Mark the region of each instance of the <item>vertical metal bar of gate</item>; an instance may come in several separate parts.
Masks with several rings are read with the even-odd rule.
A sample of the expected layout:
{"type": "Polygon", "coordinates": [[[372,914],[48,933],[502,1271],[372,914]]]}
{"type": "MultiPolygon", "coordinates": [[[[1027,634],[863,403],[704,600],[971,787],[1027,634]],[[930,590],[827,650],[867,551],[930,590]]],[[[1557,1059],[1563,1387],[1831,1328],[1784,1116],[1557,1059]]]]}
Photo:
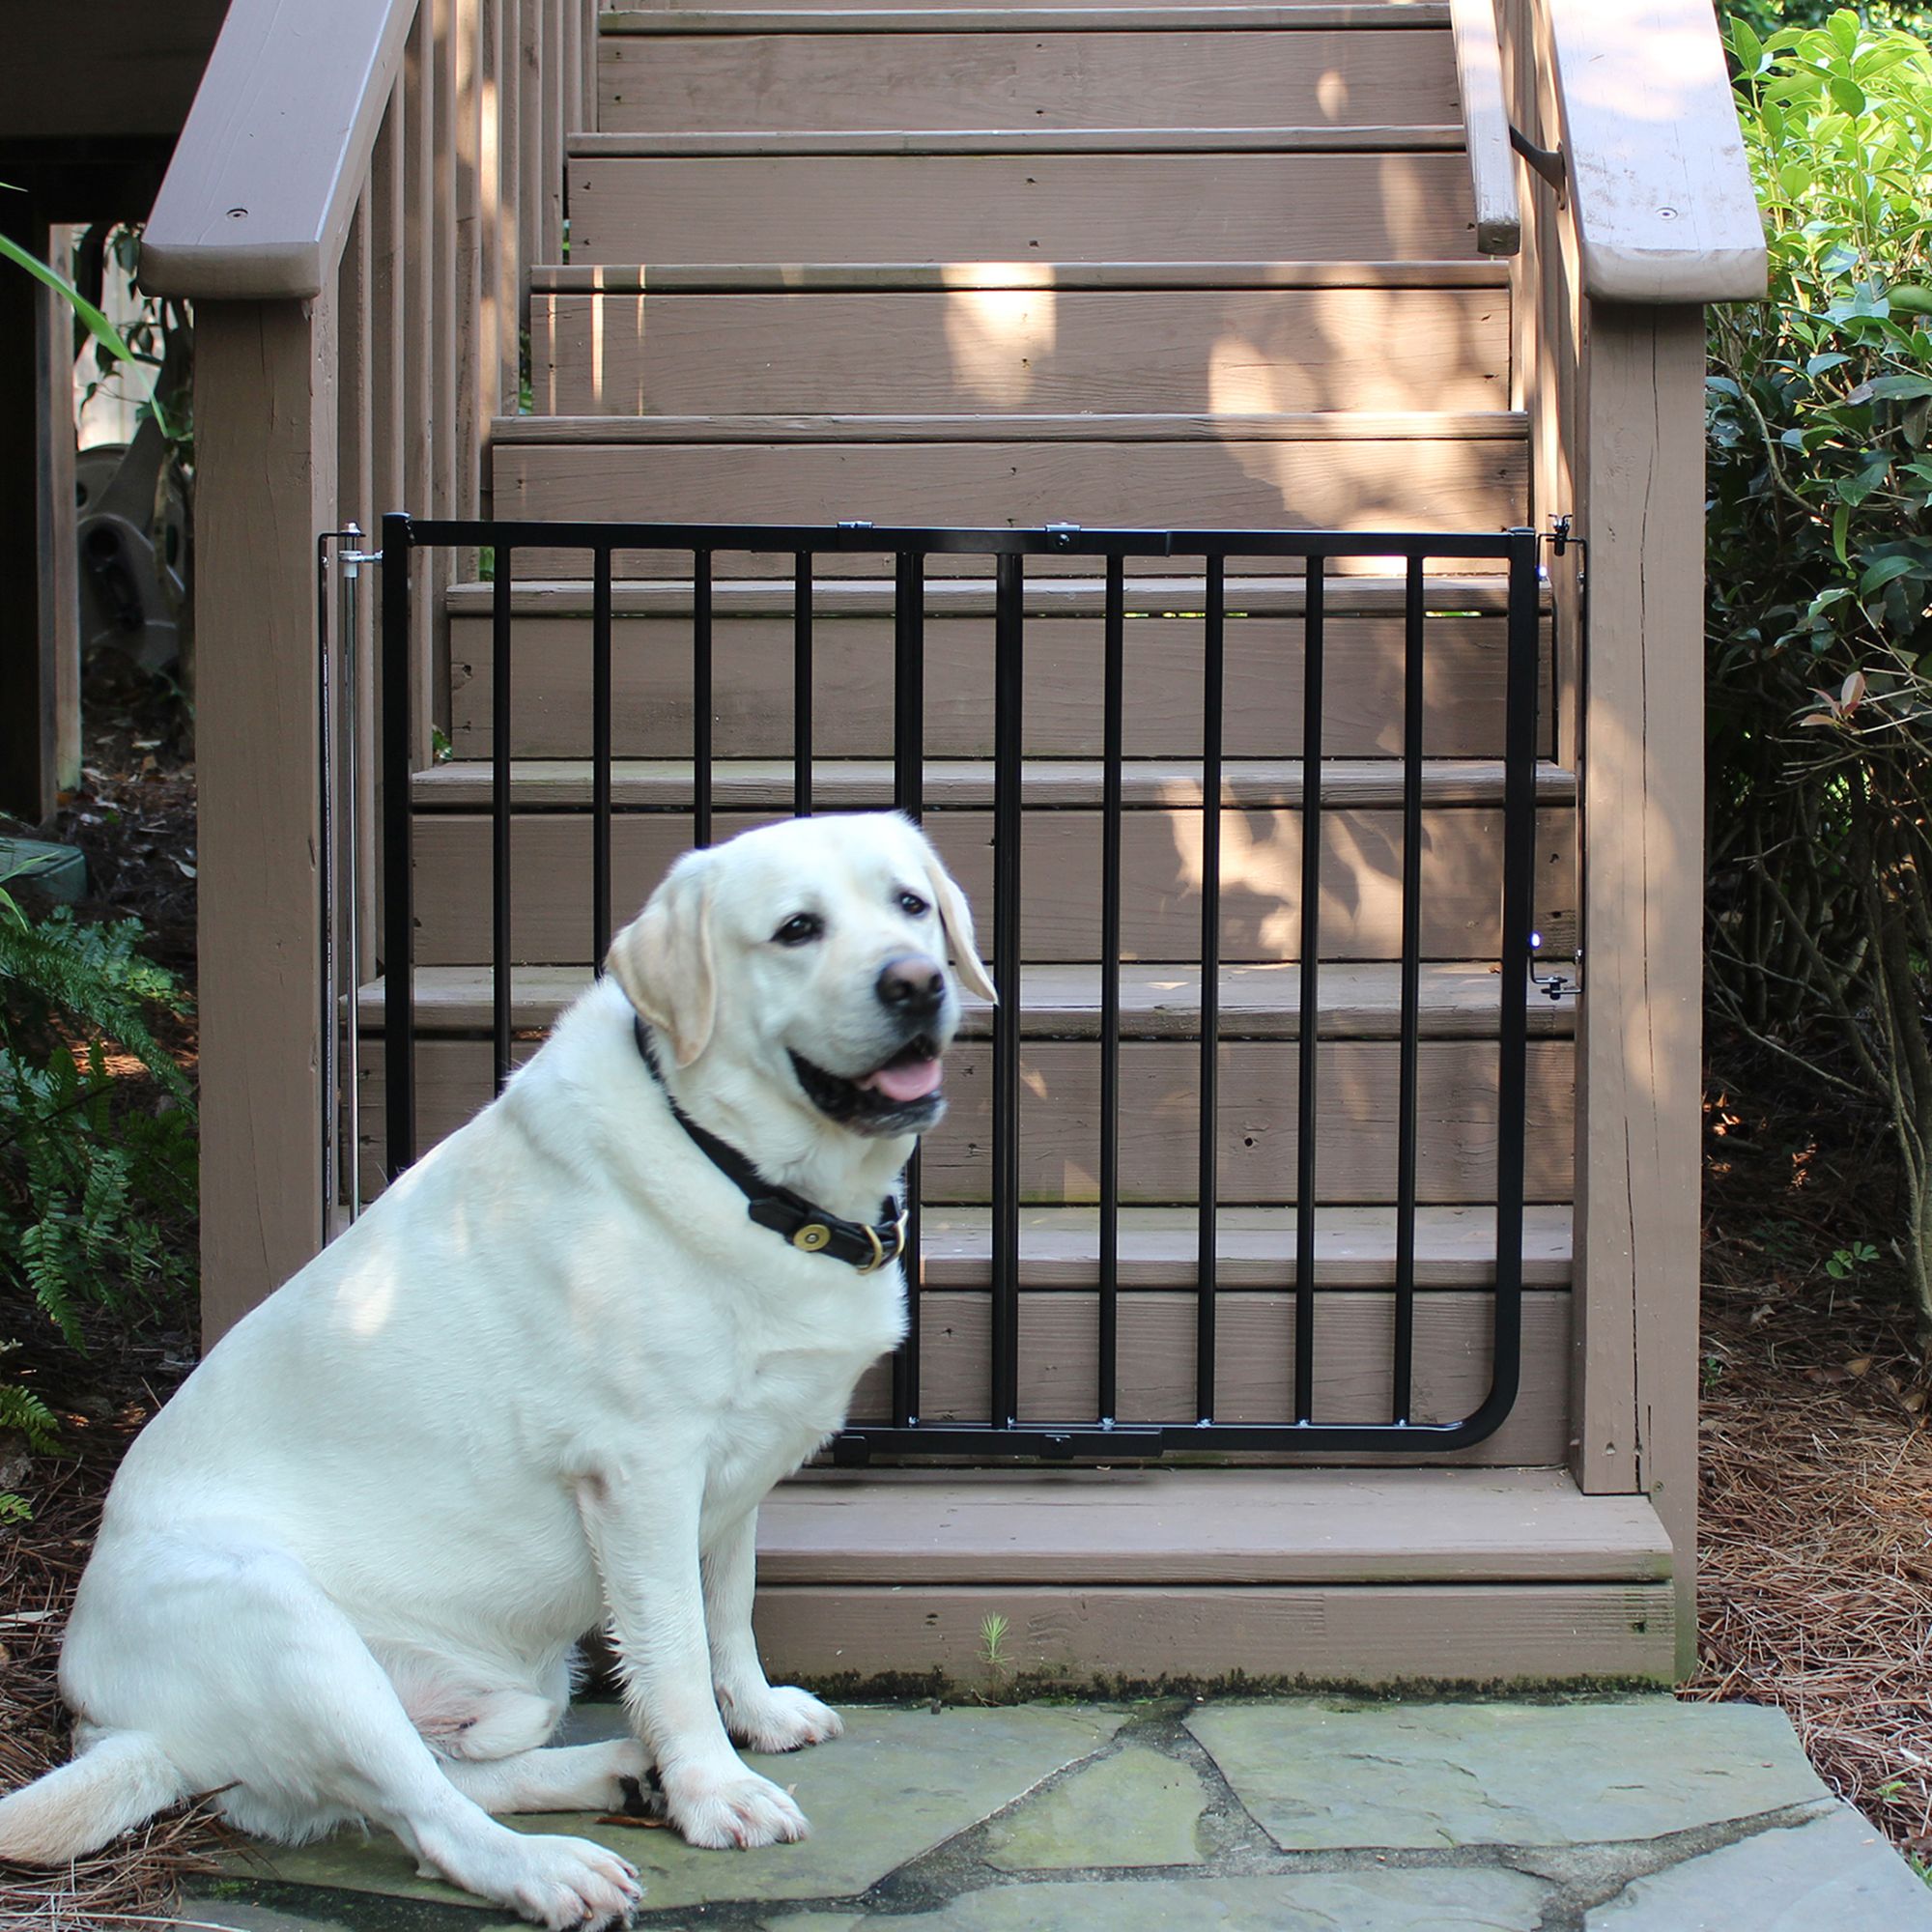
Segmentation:
{"type": "Polygon", "coordinates": [[[383,745],[384,907],[384,943],[386,1178],[392,1179],[413,1160],[415,1148],[413,980],[413,876],[409,801],[414,764],[412,732],[412,668],[411,644],[412,554],[411,518],[392,512],[383,518],[383,745]]]}
{"type": "Polygon", "coordinates": [[[1304,692],[1301,758],[1301,889],[1297,1034],[1297,1169],[1295,1230],[1293,1413],[1297,1425],[1312,1422],[1315,1315],[1318,1090],[1320,1025],[1320,929],[1322,825],[1321,807],[1325,559],[1318,554],[1308,557],[1304,584],[1304,692]]]}
{"type": "Polygon", "coordinates": [[[1218,1072],[1221,886],[1220,867],[1224,707],[1225,558],[1216,554],[1207,559],[1203,668],[1202,853],[1202,920],[1200,947],[1199,1132],[1197,1180],[1196,1422],[1204,1426],[1212,1424],[1215,1403],[1218,1247],[1218,1072]]]}
{"type": "Polygon", "coordinates": [[[1024,604],[1023,559],[1018,554],[1001,554],[996,562],[995,639],[994,924],[995,982],[1001,998],[994,1009],[991,1365],[991,1420],[996,1429],[1016,1425],[1019,1266],[1018,1212],[1019,1197],[1018,1094],[1021,951],[1024,604]]]}
{"type": "Polygon", "coordinates": [[[712,843],[713,739],[713,688],[712,554],[706,549],[697,549],[693,557],[693,676],[694,846],[704,847],[712,843]]]}
{"type": "Polygon", "coordinates": [[[1411,1420],[1413,1399],[1414,1274],[1417,1201],[1420,927],[1422,755],[1424,727],[1425,558],[1419,554],[1408,558],[1405,599],[1405,691],[1403,751],[1403,849],[1399,1049],[1398,1154],[1395,1267],[1395,1314],[1391,1412],[1397,1423],[1411,1420]]]}
{"type": "MultiPolygon", "coordinates": [[[[894,796],[895,809],[918,823],[923,818],[924,601],[923,557],[916,552],[900,552],[895,558],[895,685],[894,796]]],[[[920,1406],[919,1358],[922,1239],[920,1204],[922,1165],[917,1142],[904,1173],[906,1310],[908,1330],[903,1344],[894,1354],[892,1367],[893,1400],[895,1427],[911,1427],[920,1406]]]]}
{"type": "Polygon", "coordinates": [[[492,988],[494,1092],[500,1093],[511,1072],[512,838],[512,601],[514,550],[506,544],[495,548],[493,596],[492,850],[492,988]]]}
{"type": "Polygon", "coordinates": [[[794,816],[810,817],[812,813],[813,712],[812,553],[804,550],[794,553],[793,619],[793,768],[794,816]]]}
{"type": "Polygon", "coordinates": [[[593,551],[592,656],[592,700],[593,907],[592,972],[602,974],[612,932],[612,903],[611,859],[611,834],[612,688],[612,555],[609,543],[600,543],[593,551]]]}
{"type": "Polygon", "coordinates": [[[1106,559],[1103,655],[1102,897],[1099,957],[1100,1011],[1100,1125],[1097,1418],[1103,1427],[1113,1424],[1118,1410],[1118,1320],[1120,1197],[1119,1188],[1122,769],[1123,757],[1124,612],[1123,558],[1116,554],[1106,559]]]}

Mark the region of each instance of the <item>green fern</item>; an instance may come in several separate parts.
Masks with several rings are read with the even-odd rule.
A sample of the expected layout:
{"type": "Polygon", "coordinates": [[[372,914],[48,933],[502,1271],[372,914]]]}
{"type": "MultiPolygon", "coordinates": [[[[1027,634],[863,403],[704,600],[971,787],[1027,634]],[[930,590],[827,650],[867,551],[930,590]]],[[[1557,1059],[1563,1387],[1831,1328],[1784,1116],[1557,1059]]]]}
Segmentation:
{"type": "MultiPolygon", "coordinates": [[[[190,1283],[191,1259],[167,1232],[192,1214],[197,1191],[192,1089],[152,1030],[152,1014],[185,1010],[185,998],[171,973],[140,954],[137,920],[84,924],[64,906],[33,919],[0,886],[0,1298],[24,1301],[72,1347],[83,1347],[85,1310],[178,1298],[190,1283]],[[134,1057],[159,1090],[132,1086],[109,1068],[110,1044],[134,1057]]],[[[57,1423],[45,1404],[17,1382],[0,1381],[0,1431],[15,1432],[36,1449],[54,1442],[57,1423]]],[[[12,1494],[0,1496],[0,1522],[8,1521],[12,1494]]]]}

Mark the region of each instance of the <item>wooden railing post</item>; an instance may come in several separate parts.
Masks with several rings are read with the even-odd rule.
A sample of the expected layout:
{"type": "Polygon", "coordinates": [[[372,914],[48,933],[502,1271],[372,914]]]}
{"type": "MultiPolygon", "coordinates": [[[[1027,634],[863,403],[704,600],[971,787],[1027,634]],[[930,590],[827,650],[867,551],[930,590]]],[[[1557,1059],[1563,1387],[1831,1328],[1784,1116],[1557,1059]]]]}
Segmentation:
{"type": "Polygon", "coordinates": [[[196,345],[200,1051],[204,1343],[210,1343],[313,1255],[320,1244],[322,1133],[316,1013],[321,996],[314,533],[333,526],[337,458],[336,354],[331,300],[211,300],[199,311],[196,345]]]}
{"type": "Polygon", "coordinates": [[[1653,1500],[1677,1550],[1679,1669],[1689,1671],[1695,1649],[1696,1382],[1699,1269],[1703,691],[1703,309],[1590,305],[1577,510],[1590,540],[1590,645],[1580,734],[1584,995],[1578,1014],[1578,1197],[1576,1246],[1576,1474],[1585,1492],[1639,1491],[1653,1500]]]}

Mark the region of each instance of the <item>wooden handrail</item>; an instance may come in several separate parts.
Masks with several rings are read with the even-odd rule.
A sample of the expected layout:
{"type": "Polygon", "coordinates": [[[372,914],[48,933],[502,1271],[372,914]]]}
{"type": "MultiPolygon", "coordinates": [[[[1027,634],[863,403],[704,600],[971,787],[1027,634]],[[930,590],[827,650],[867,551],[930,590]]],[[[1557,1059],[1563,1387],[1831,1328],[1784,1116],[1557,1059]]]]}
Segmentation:
{"type": "Polygon", "coordinates": [[[1646,304],[1693,304],[1762,298],[1767,288],[1765,238],[1710,0],[1547,0],[1553,50],[1555,91],[1581,259],[1583,293],[1595,300],[1646,304]]]}
{"type": "Polygon", "coordinates": [[[145,231],[140,275],[149,291],[178,298],[312,298],[332,282],[416,11],[416,0],[331,0],[324,7],[298,0],[233,0],[145,231]]]}
{"type": "Polygon", "coordinates": [[[1521,220],[1505,92],[1494,0],[1450,0],[1452,37],[1465,129],[1465,142],[1475,204],[1477,247],[1482,254],[1492,256],[1516,255],[1521,246],[1521,220]]]}

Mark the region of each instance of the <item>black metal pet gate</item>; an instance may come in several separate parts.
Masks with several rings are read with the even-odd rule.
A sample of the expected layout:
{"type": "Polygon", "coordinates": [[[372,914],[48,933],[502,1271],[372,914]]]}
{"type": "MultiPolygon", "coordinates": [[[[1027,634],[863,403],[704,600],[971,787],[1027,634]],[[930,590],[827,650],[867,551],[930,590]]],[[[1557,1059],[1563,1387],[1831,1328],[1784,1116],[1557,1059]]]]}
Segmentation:
{"type": "MultiPolygon", "coordinates": [[[[1019,1418],[1021,1008],[1015,997],[993,1011],[991,1191],[991,1413],[985,1424],[922,1418],[918,1269],[912,1275],[912,1330],[893,1368],[892,1421],[854,1427],[835,1445],[841,1461],[874,1454],[1130,1459],[1175,1451],[1445,1452],[1491,1435],[1510,1414],[1520,1385],[1526,1126],[1526,999],[1536,936],[1531,932],[1539,683],[1538,549],[1527,529],[1479,534],[1087,529],[1063,526],[1031,530],[419,520],[397,513],[382,521],[383,927],[387,1173],[398,1174],[414,1150],[412,559],[427,547],[488,548],[493,551],[492,1035],[497,1086],[512,1067],[512,597],[517,564],[531,552],[590,554],[593,852],[589,890],[592,960],[603,960],[612,930],[612,556],[619,552],[685,553],[691,556],[694,791],[696,841],[713,833],[713,563],[719,553],[790,557],[794,647],[793,810],[811,811],[813,559],[855,553],[895,558],[894,806],[917,818],[923,810],[926,560],[987,557],[995,575],[992,972],[1001,988],[1017,990],[1021,960],[1023,630],[1025,562],[1029,557],[1090,558],[1104,568],[1098,1358],[1094,1415],[1053,1424],[1019,1418]],[[1332,564],[1350,558],[1400,558],[1406,564],[1398,1112],[1393,1325],[1388,1421],[1315,1421],[1321,782],[1302,783],[1293,1420],[1276,1423],[1216,1421],[1217,1051],[1226,579],[1233,558],[1300,561],[1305,571],[1303,774],[1319,774],[1323,724],[1324,590],[1332,564]],[[1150,1425],[1117,1420],[1124,574],[1128,559],[1197,559],[1205,618],[1195,1421],[1150,1425]],[[1425,572],[1430,557],[1494,560],[1508,586],[1492,1383],[1485,1400],[1455,1422],[1414,1420],[1420,962],[1421,958],[1425,572]]],[[[919,1256],[917,1164],[909,1179],[909,1255],[919,1256]]]]}

